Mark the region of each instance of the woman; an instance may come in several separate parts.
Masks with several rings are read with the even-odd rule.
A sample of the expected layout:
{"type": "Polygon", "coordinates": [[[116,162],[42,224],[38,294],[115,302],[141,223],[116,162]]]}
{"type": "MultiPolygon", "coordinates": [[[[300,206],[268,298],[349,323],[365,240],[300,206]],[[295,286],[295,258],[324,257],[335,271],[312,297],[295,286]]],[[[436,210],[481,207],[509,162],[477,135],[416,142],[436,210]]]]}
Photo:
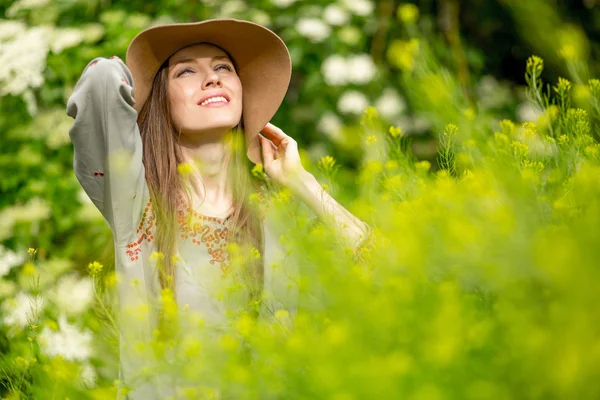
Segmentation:
{"type": "MultiPolygon", "coordinates": [[[[131,340],[148,340],[160,318],[159,298],[162,289],[175,291],[176,303],[201,314],[206,321],[217,325],[225,320],[224,306],[215,297],[214,286],[218,286],[219,278],[229,272],[229,244],[234,243],[247,250],[241,277],[254,305],[273,284],[269,266],[273,256],[269,253],[276,245],[257,210],[249,205],[251,182],[249,162],[260,163],[271,180],[289,189],[324,220],[334,224],[340,235],[355,245],[367,235],[368,226],[353,216],[326,193],[311,174],[302,168],[296,142],[280,129],[268,123],[280,105],[288,88],[291,72],[289,52],[281,39],[268,29],[247,21],[224,19],[152,27],[135,36],[127,51],[126,65],[117,57],[95,59],[88,64],[68,101],[66,113],[75,119],[70,135],[74,145],[74,167],[78,180],[110,225],[114,237],[116,268],[120,275],[119,296],[121,312],[138,312],[143,304],[150,304],[148,317],[130,329],[131,340]]],[[[121,370],[126,381],[132,382],[138,367],[121,331],[121,370]]],[[[140,398],[152,398],[153,390],[141,388],[135,395],[140,398]]]]}

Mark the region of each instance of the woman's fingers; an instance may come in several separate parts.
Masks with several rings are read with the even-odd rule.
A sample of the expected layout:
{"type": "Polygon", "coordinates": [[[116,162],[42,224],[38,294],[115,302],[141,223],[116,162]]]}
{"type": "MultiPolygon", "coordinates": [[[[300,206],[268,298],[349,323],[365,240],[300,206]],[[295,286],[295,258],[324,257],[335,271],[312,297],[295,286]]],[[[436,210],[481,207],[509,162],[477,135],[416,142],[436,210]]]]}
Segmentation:
{"type": "Polygon", "coordinates": [[[282,140],[289,136],[284,133],[281,129],[270,123],[267,123],[267,124],[263,129],[261,132],[277,146],[281,143],[282,140]]]}
{"type": "Polygon", "coordinates": [[[269,140],[260,134],[258,135],[262,149],[263,157],[263,162],[265,165],[272,162],[274,159],[275,155],[275,151],[273,143],[269,140]]]}

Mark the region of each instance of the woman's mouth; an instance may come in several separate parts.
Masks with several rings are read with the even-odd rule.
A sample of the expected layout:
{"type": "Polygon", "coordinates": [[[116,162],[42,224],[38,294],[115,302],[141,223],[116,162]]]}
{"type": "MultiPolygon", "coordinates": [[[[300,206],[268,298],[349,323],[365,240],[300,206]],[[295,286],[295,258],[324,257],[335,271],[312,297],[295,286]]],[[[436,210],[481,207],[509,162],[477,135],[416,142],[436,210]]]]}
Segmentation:
{"type": "Polygon", "coordinates": [[[199,105],[205,107],[218,107],[223,106],[228,104],[230,102],[223,96],[215,96],[207,99],[200,103],[199,105]]]}

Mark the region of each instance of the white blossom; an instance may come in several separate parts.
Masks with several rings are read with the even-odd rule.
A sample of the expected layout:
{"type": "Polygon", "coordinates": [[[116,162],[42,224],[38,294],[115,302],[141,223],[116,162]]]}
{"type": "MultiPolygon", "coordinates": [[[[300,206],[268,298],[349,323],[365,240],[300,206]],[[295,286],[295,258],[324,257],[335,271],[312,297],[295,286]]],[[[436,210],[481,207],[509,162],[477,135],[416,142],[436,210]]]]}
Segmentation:
{"type": "Polygon", "coordinates": [[[265,12],[258,10],[253,10],[249,17],[250,20],[260,25],[267,26],[271,24],[271,18],[269,14],[265,12]]]}
{"type": "Polygon", "coordinates": [[[246,11],[247,7],[246,3],[242,1],[238,0],[230,0],[221,5],[221,7],[217,16],[220,17],[231,17],[242,12],[246,11]]]}
{"type": "Polygon", "coordinates": [[[11,236],[14,225],[21,222],[33,222],[45,219],[51,214],[51,210],[47,202],[38,198],[34,198],[29,200],[27,204],[10,206],[0,210],[0,242],[11,236]]]}
{"type": "Polygon", "coordinates": [[[338,86],[345,85],[348,81],[348,65],[345,58],[339,55],[335,54],[328,57],[323,63],[321,67],[321,71],[327,84],[333,86],[338,86]]]}
{"type": "Polygon", "coordinates": [[[45,200],[38,198],[31,198],[26,204],[13,206],[6,209],[9,218],[14,218],[15,222],[33,222],[45,219],[49,217],[51,213],[51,210],[48,204],[45,200]]]}
{"type": "Polygon", "coordinates": [[[26,25],[19,21],[4,20],[0,20],[0,43],[2,43],[11,40],[21,34],[25,33],[26,29],[26,25]]]}
{"type": "Polygon", "coordinates": [[[374,8],[374,4],[369,0],[342,0],[342,2],[346,8],[350,10],[354,14],[360,16],[366,16],[373,12],[374,8]]]}
{"type": "Polygon", "coordinates": [[[83,361],[89,359],[92,354],[92,342],[93,338],[92,333],[88,330],[82,331],[78,330],[76,326],[68,323],[65,315],[62,313],[58,320],[59,330],[55,331],[45,328],[39,336],[39,341],[44,353],[51,357],[62,356],[65,360],[76,361],[76,360],[83,361]]]}
{"type": "Polygon", "coordinates": [[[341,141],[343,137],[341,132],[343,125],[343,123],[340,117],[333,113],[328,111],[329,112],[324,113],[317,124],[317,129],[329,137],[332,141],[337,142],[341,141]]]}
{"type": "Polygon", "coordinates": [[[25,259],[24,255],[16,253],[9,249],[7,249],[0,245],[0,278],[8,274],[13,267],[20,265],[24,263],[25,259]]]}
{"type": "Polygon", "coordinates": [[[364,94],[355,90],[351,90],[344,93],[339,100],[337,106],[340,111],[344,113],[350,114],[359,115],[367,108],[369,104],[368,100],[364,94]]]}
{"type": "Polygon", "coordinates": [[[508,85],[504,85],[499,82],[491,75],[487,75],[482,77],[475,88],[480,106],[484,109],[488,109],[499,108],[511,102],[511,90],[508,85]]]}
{"type": "Polygon", "coordinates": [[[406,102],[395,90],[390,88],[386,88],[383,92],[380,98],[375,102],[375,107],[380,114],[385,118],[389,120],[393,119],[403,112],[406,108],[406,102]]]}
{"type": "Polygon", "coordinates": [[[366,84],[372,80],[376,73],[376,67],[371,57],[367,54],[361,54],[350,57],[347,62],[348,64],[348,80],[353,83],[358,84],[366,84]]]}
{"type": "Polygon", "coordinates": [[[345,10],[334,4],[329,4],[324,10],[323,17],[325,21],[329,24],[333,26],[341,26],[346,24],[349,22],[350,18],[349,14],[345,10]]]}
{"type": "Polygon", "coordinates": [[[16,292],[17,288],[16,284],[12,281],[11,281],[4,279],[0,279],[0,298],[4,298],[12,296],[16,292]]]}
{"type": "Polygon", "coordinates": [[[51,0],[17,0],[7,9],[6,14],[9,17],[14,17],[19,11],[24,10],[30,10],[43,7],[49,4],[51,0]]]}
{"type": "Polygon", "coordinates": [[[327,58],[322,64],[321,71],[327,84],[333,86],[342,86],[349,83],[352,83],[361,85],[370,82],[374,77],[376,73],[376,67],[369,54],[360,54],[351,56],[347,59],[339,55],[335,54],[327,58]]]}
{"type": "Polygon", "coordinates": [[[88,364],[90,363],[86,363],[81,367],[80,374],[80,379],[83,384],[87,387],[90,388],[95,386],[96,384],[97,375],[95,370],[92,365],[88,364]]]}
{"type": "Polygon", "coordinates": [[[72,28],[54,28],[50,44],[50,48],[53,53],[57,54],[61,52],[67,48],[73,47],[79,44],[84,40],[84,36],[82,31],[78,29],[72,28]]]}
{"type": "Polygon", "coordinates": [[[26,30],[23,26],[16,25],[12,22],[1,21],[0,28],[0,96],[10,94],[19,96],[24,93],[27,89],[40,87],[44,83],[43,73],[49,48],[48,39],[48,28],[38,27],[26,30]]]}
{"type": "Polygon", "coordinates": [[[43,310],[45,303],[44,299],[39,296],[33,296],[20,291],[15,298],[5,300],[2,306],[4,315],[3,319],[3,323],[8,326],[19,328],[27,326],[29,322],[35,320],[38,314],[43,310]]]}
{"type": "Polygon", "coordinates": [[[289,6],[296,2],[296,0],[271,0],[272,3],[276,6],[280,8],[284,8],[289,6]]]}
{"type": "Polygon", "coordinates": [[[61,278],[55,290],[54,298],[53,299],[60,310],[70,315],[75,315],[86,311],[92,302],[94,294],[93,293],[93,284],[90,278],[86,277],[79,279],[74,273],[61,278]]]}
{"type": "Polygon", "coordinates": [[[535,106],[531,102],[527,101],[522,103],[518,106],[516,111],[518,120],[521,122],[535,122],[543,113],[535,106]]]}
{"type": "Polygon", "coordinates": [[[320,20],[315,18],[302,18],[296,23],[296,28],[299,33],[314,42],[319,42],[330,36],[331,28],[320,20]]]}

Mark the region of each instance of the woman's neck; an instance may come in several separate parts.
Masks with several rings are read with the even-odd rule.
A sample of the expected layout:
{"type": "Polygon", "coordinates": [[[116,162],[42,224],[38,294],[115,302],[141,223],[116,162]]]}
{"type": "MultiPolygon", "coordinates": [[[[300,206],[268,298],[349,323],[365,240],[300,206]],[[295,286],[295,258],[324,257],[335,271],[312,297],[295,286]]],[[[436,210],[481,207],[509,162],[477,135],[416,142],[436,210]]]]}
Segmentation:
{"type": "Polygon", "coordinates": [[[230,145],[224,139],[200,143],[181,143],[180,147],[183,157],[192,166],[192,173],[188,175],[193,189],[193,201],[194,205],[199,211],[214,215],[218,215],[224,213],[230,209],[232,205],[232,200],[231,191],[228,187],[227,173],[227,169],[231,154],[230,145]]]}

